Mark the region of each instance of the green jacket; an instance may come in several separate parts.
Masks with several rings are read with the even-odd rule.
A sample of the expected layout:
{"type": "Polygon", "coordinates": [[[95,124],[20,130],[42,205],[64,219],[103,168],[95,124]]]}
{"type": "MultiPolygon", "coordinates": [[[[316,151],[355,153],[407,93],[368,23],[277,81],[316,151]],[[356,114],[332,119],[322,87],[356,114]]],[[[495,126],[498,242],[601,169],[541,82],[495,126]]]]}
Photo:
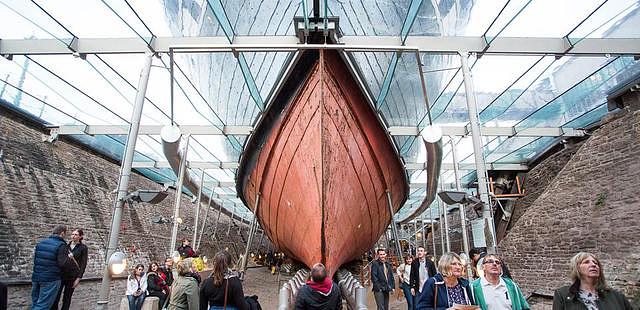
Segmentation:
{"type": "MultiPolygon", "coordinates": [[[[587,310],[586,306],[580,301],[578,292],[579,288],[579,282],[575,282],[574,285],[562,287],[555,292],[553,300],[553,310],[587,310]]],[[[621,310],[632,310],[633,308],[625,296],[619,292],[613,289],[606,290],[602,290],[598,292],[599,298],[597,302],[598,308],[606,310],[610,309],[621,310]]]]}
{"type": "MultiPolygon", "coordinates": [[[[507,290],[509,298],[512,304],[512,310],[526,310],[530,309],[530,307],[517,284],[511,280],[507,278],[501,278],[505,283],[507,290]]],[[[481,282],[481,278],[474,280],[471,284],[472,291],[477,305],[483,310],[487,310],[487,306],[484,297],[481,282]]]]}
{"type": "Polygon", "coordinates": [[[199,310],[199,289],[197,280],[192,277],[184,276],[178,276],[174,282],[171,288],[171,295],[169,307],[169,310],[182,310],[186,309],[191,310],[199,310]]]}

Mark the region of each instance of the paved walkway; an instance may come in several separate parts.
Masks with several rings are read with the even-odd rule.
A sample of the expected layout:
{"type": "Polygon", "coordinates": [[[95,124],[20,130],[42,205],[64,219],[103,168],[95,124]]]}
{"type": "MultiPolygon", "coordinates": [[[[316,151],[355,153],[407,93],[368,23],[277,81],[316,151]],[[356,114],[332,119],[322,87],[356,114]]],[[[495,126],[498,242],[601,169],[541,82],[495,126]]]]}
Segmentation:
{"type": "MultiPolygon", "coordinates": [[[[267,268],[264,267],[248,268],[243,285],[245,295],[257,295],[263,309],[275,310],[278,306],[278,295],[281,284],[289,280],[291,277],[281,275],[278,281],[278,275],[272,275],[267,268]]],[[[396,290],[396,294],[390,297],[390,305],[392,310],[403,310],[407,309],[404,297],[398,298],[398,290],[396,290]]],[[[376,309],[375,301],[371,289],[368,290],[367,303],[368,309],[376,309]]]]}

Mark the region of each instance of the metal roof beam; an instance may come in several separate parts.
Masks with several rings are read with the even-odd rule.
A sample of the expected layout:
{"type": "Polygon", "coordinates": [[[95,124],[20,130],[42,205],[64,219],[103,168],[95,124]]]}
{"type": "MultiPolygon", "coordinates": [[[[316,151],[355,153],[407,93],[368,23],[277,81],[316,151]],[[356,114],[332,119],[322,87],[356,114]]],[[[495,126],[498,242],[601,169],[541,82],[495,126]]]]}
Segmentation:
{"type": "MultiPolygon", "coordinates": [[[[584,130],[558,127],[538,127],[519,129],[516,127],[481,127],[481,132],[483,136],[508,136],[531,137],[543,137],[547,136],[552,137],[580,137],[585,135],[584,130]]],[[[393,126],[388,129],[391,136],[418,136],[421,129],[418,127],[411,127],[393,126]]],[[[464,126],[441,126],[442,131],[444,136],[466,136],[470,134],[468,128],[464,126]]]]}
{"type": "MultiPolygon", "coordinates": [[[[585,130],[557,127],[537,127],[522,129],[518,129],[515,127],[481,127],[482,136],[508,136],[531,137],[580,137],[585,135],[585,130]]],[[[129,125],[61,125],[59,126],[50,126],[49,129],[56,129],[58,135],[78,135],[82,134],[95,135],[125,135],[128,133],[129,125]]],[[[182,125],[180,127],[182,134],[199,135],[250,135],[254,128],[250,126],[223,126],[221,130],[218,126],[208,125],[182,125]]],[[[393,126],[388,128],[388,130],[391,136],[418,136],[420,131],[420,127],[414,127],[393,126]]],[[[467,136],[469,133],[467,128],[463,126],[442,126],[443,135],[450,136],[467,136]]],[[[159,135],[163,125],[140,125],[140,134],[147,135],[159,135]]]]}
{"type": "MultiPolygon", "coordinates": [[[[474,37],[446,36],[442,37],[408,36],[403,47],[401,36],[343,36],[340,44],[330,47],[349,50],[384,50],[397,51],[417,49],[421,52],[438,53],[456,53],[463,52],[495,54],[534,55],[640,55],[640,38],[585,38],[567,52],[568,44],[564,38],[498,37],[493,40],[490,47],[484,52],[486,44],[482,37],[474,37]]],[[[232,50],[247,51],[265,51],[292,50],[306,48],[318,48],[317,46],[298,44],[297,36],[235,36],[231,45],[225,36],[216,37],[172,37],[156,38],[152,43],[153,50],[160,53],[168,53],[170,47],[177,48],[189,46],[202,48],[192,51],[228,52],[232,50]]],[[[149,51],[147,43],[139,38],[78,38],[76,54],[98,54],[143,53],[149,51]]],[[[0,55],[74,54],[67,45],[56,39],[2,39],[0,43],[0,55]]]]}
{"type": "MultiPolygon", "coordinates": [[[[193,169],[236,169],[240,166],[238,162],[222,162],[200,161],[187,161],[187,167],[193,169]]],[[[507,163],[503,164],[499,163],[489,163],[486,165],[488,170],[498,170],[521,171],[526,171],[530,169],[526,164],[517,164],[519,163],[511,164],[507,163]]],[[[132,164],[132,168],[170,168],[168,161],[137,161],[132,164]]],[[[426,163],[406,163],[404,167],[408,170],[421,170],[425,169],[426,163]]],[[[458,163],[458,169],[463,170],[475,170],[475,165],[471,163],[458,163]]],[[[446,170],[453,170],[453,163],[442,163],[441,169],[446,170]]]]}
{"type": "MultiPolygon", "coordinates": [[[[95,135],[128,135],[129,125],[61,125],[59,126],[51,126],[50,129],[57,129],[59,135],[78,135],[82,134],[95,135]]],[[[254,128],[250,126],[223,126],[221,130],[218,126],[206,125],[183,125],[179,128],[183,134],[198,135],[249,135],[254,128]]],[[[164,125],[141,125],[140,128],[139,134],[148,135],[159,135],[164,125]]]]}
{"type": "MultiPolygon", "coordinates": [[[[486,163],[486,170],[495,170],[518,171],[528,171],[529,167],[525,164],[513,163],[507,163],[503,164],[499,163],[486,163]]],[[[426,163],[407,163],[404,167],[408,170],[422,170],[426,168],[426,163]]],[[[475,163],[458,163],[458,170],[475,170],[475,163]]],[[[453,170],[453,163],[442,163],[441,168],[443,170],[453,170]]]]}

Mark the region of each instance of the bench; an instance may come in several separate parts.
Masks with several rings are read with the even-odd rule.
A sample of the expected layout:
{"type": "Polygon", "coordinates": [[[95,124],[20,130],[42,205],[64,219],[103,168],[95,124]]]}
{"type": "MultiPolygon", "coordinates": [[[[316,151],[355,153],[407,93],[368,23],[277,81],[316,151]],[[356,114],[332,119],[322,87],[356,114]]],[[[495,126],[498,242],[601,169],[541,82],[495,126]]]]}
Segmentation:
{"type": "MultiPolygon", "coordinates": [[[[144,301],[142,308],[142,310],[157,310],[159,306],[159,298],[154,296],[147,296],[144,301]]],[[[127,296],[124,296],[121,300],[120,306],[119,310],[129,310],[129,305],[127,296]]]]}

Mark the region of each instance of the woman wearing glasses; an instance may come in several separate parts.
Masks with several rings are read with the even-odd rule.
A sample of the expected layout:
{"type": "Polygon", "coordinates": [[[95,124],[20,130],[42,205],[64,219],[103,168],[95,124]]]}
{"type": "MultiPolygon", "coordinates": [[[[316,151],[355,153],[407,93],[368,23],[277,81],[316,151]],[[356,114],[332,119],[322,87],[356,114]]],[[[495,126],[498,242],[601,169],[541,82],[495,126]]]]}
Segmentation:
{"type": "Polygon", "coordinates": [[[482,264],[483,275],[479,278],[472,282],[471,286],[475,301],[479,305],[482,310],[521,310],[530,309],[525,297],[516,283],[509,279],[503,277],[502,262],[497,255],[489,254],[484,257],[482,264]]]}
{"type": "Polygon", "coordinates": [[[416,309],[421,310],[428,310],[432,309],[436,310],[453,309],[455,305],[473,305],[475,304],[469,283],[469,281],[463,278],[463,274],[464,268],[460,258],[457,254],[449,252],[444,254],[440,259],[438,263],[438,272],[435,276],[428,279],[424,285],[423,289],[419,296],[416,309]]]}
{"type": "Polygon", "coordinates": [[[129,303],[129,310],[139,310],[142,308],[146,294],[147,288],[147,277],[144,271],[144,265],[139,264],[134,268],[133,274],[129,275],[127,282],[127,289],[126,293],[129,303]]]}
{"type": "Polygon", "coordinates": [[[631,310],[632,308],[629,302],[624,295],[608,286],[604,276],[602,265],[595,255],[581,251],[570,260],[570,278],[573,283],[572,285],[562,287],[555,292],[553,303],[553,310],[570,310],[574,309],[585,310],[606,310],[610,309],[631,310]]]}

